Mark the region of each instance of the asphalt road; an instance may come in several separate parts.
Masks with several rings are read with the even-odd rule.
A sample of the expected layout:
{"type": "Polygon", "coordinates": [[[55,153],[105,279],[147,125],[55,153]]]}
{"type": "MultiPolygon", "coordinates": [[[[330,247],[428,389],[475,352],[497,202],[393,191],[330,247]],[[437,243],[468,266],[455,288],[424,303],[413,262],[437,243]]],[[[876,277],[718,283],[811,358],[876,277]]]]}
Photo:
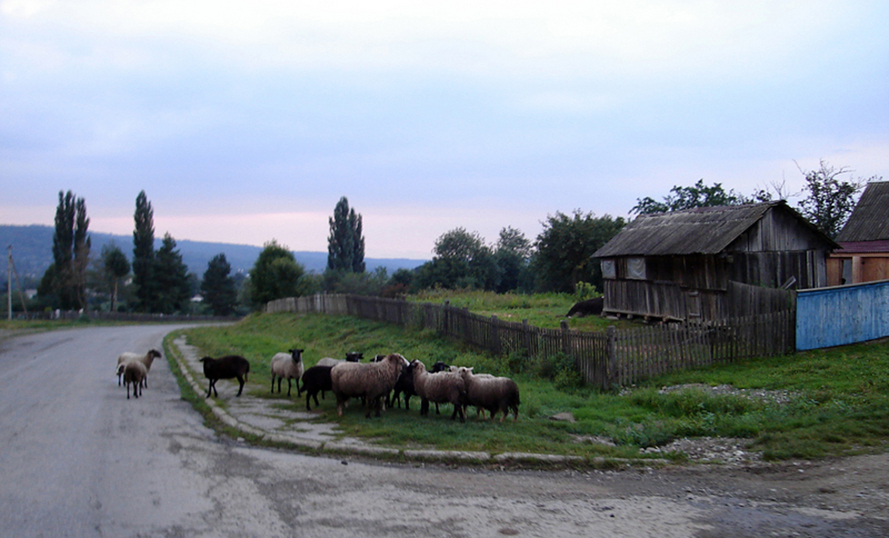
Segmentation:
{"type": "Polygon", "coordinates": [[[566,536],[889,536],[886,481],[887,457],[844,461],[842,468],[825,465],[752,471],[741,469],[677,469],[664,471],[578,472],[506,471],[376,463],[349,458],[310,457],[288,451],[248,447],[205,428],[201,417],[183,400],[165,360],[155,361],[142,398],[128,400],[113,371],[120,351],[140,351],[157,346],[172,326],[129,326],[65,330],[0,340],[0,537],[155,536],[161,537],[278,536],[323,537],[390,536],[450,537],[539,536],[550,538],[566,536]]]}

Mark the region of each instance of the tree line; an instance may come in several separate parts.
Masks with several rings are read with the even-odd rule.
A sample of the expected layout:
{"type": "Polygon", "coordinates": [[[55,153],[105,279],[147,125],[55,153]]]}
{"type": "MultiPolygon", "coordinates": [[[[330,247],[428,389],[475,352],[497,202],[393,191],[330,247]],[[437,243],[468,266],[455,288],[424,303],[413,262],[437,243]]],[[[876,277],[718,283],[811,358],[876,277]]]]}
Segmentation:
{"type": "MultiPolygon", "coordinates": [[[[401,269],[390,275],[383,267],[367,273],[364,259],[365,245],[362,218],[343,195],[329,220],[327,269],[321,274],[309,273],[298,263],[289,248],[273,239],[265,244],[248,275],[233,275],[223,252],[213,258],[201,278],[189,273],[173,237],[165,233],[159,249],[155,250],[153,208],[144,191],[136,197],[132,257],[128,257],[117,245],[105,246],[96,262],[90,263],[90,242],[85,201],[72,193],[60,191],[53,238],[53,263],[46,271],[38,289],[37,303],[47,308],[74,310],[93,308],[152,313],[204,313],[224,316],[245,313],[275,299],[323,292],[367,294],[395,297],[428,289],[473,289],[504,293],[560,292],[588,296],[603,287],[599,265],[590,257],[626,225],[626,219],[576,210],[566,214],[558,211],[542,221],[542,230],[533,241],[512,226],[502,228],[496,241],[489,243],[478,233],[458,226],[435,239],[432,259],[412,270],[401,269]],[[199,294],[201,302],[192,301],[199,294]]],[[[822,160],[819,170],[800,171],[806,179],[797,211],[834,239],[853,208],[866,180],[845,178],[849,168],[834,168],[822,160]]],[[[645,214],[709,206],[736,205],[790,197],[781,184],[759,189],[747,197],[718,183],[707,185],[702,179],[690,186],[675,186],[660,201],[650,197],[640,198],[629,214],[645,214]]]]}

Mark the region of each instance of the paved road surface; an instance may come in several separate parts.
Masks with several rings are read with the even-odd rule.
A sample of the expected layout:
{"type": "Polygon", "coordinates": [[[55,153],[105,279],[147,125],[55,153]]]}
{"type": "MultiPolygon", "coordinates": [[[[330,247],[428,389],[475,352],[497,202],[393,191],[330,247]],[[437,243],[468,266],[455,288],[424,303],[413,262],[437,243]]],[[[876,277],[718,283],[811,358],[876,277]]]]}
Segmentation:
{"type": "Polygon", "coordinates": [[[827,465],[752,472],[744,469],[599,472],[511,472],[381,464],[354,459],[311,457],[290,452],[247,447],[216,435],[179,396],[178,389],[165,361],[155,361],[143,398],[128,400],[113,374],[117,353],[158,347],[171,326],[136,326],[74,329],[0,340],[0,536],[156,536],[160,537],[279,536],[322,537],[391,536],[449,537],[540,536],[550,538],[565,536],[888,536],[887,457],[881,456],[843,461],[843,468],[827,465]]]}

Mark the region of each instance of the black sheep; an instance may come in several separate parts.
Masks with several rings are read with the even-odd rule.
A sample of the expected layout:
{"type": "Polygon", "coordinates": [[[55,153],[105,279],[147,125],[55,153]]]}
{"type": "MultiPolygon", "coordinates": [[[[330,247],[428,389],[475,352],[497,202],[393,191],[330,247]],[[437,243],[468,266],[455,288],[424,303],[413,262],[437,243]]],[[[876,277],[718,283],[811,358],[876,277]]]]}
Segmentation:
{"type": "Polygon", "coordinates": [[[575,316],[580,317],[591,315],[601,315],[603,310],[604,300],[603,296],[578,302],[572,306],[566,317],[570,318],[575,316]]]}
{"type": "Polygon", "coordinates": [[[324,392],[332,390],[331,373],[332,366],[314,366],[309,368],[303,373],[302,380],[302,391],[306,391],[306,407],[310,412],[310,398],[314,398],[317,407],[319,403],[317,396],[319,390],[324,398],[324,392]]]}
{"type": "Polygon", "coordinates": [[[406,410],[409,410],[409,401],[412,396],[417,395],[414,389],[413,372],[413,365],[411,364],[403,369],[400,376],[393,389],[391,399],[387,402],[387,406],[391,409],[393,402],[398,402],[399,409],[402,394],[403,396],[406,410]]]}
{"type": "Polygon", "coordinates": [[[235,355],[230,355],[216,359],[209,357],[204,357],[200,360],[203,364],[203,369],[205,377],[209,380],[209,385],[207,397],[209,398],[212,391],[218,398],[218,392],[215,386],[217,380],[237,378],[239,383],[239,390],[236,396],[240,396],[249,373],[250,365],[248,361],[243,357],[235,355]]]}

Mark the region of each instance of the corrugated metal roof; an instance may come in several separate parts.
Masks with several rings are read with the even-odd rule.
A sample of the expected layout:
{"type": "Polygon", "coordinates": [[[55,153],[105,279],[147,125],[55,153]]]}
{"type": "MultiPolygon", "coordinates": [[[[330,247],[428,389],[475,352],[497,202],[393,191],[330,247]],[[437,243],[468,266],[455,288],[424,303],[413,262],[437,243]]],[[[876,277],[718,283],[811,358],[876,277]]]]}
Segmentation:
{"type": "Polygon", "coordinates": [[[837,237],[839,243],[883,240],[889,239],[889,182],[871,182],[867,186],[844,227],[837,237]]]}
{"type": "Polygon", "coordinates": [[[722,251],[773,208],[781,208],[797,216],[807,226],[814,230],[813,226],[795,212],[783,201],[744,205],[696,208],[687,210],[639,216],[591,257],[678,255],[701,254],[716,254],[722,251]]]}

